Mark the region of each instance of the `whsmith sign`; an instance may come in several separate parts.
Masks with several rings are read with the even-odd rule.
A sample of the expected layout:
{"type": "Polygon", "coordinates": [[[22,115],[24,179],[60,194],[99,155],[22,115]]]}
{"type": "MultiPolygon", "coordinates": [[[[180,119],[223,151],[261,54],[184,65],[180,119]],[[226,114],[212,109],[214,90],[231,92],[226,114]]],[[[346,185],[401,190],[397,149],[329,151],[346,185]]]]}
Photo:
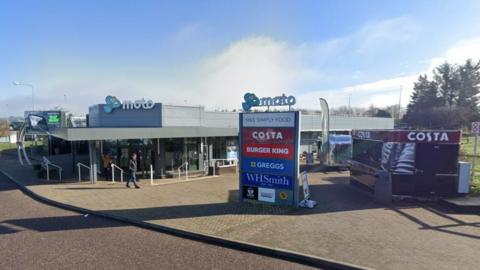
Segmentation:
{"type": "Polygon", "coordinates": [[[284,93],[280,96],[274,97],[268,97],[258,98],[255,94],[251,93],[246,93],[244,96],[244,102],[242,103],[242,107],[244,111],[249,111],[253,107],[258,107],[262,106],[266,107],[277,106],[288,106],[290,107],[296,104],[296,100],[294,96],[289,96],[287,97],[284,93]]]}
{"type": "Polygon", "coordinates": [[[250,200],[279,205],[297,205],[298,201],[298,158],[299,140],[300,136],[299,127],[300,112],[261,112],[257,113],[240,113],[240,143],[241,147],[240,156],[241,169],[240,176],[240,200],[250,200]]]}

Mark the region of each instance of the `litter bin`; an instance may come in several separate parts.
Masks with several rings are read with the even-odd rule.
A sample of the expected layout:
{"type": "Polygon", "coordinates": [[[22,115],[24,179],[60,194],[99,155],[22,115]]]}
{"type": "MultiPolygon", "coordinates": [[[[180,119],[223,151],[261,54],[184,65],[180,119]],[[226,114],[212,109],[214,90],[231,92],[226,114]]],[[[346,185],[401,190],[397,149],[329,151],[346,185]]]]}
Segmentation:
{"type": "Polygon", "coordinates": [[[392,202],[392,186],[391,175],[389,172],[385,171],[379,171],[377,175],[376,176],[377,178],[375,182],[374,193],[374,201],[377,203],[386,205],[390,205],[392,202]]]}

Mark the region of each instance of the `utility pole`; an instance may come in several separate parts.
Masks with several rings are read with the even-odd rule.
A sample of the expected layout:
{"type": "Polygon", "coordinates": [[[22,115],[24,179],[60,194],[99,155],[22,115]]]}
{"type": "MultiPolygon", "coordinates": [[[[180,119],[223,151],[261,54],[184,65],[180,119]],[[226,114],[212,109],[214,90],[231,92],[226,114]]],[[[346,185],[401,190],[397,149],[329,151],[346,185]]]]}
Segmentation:
{"type": "Polygon", "coordinates": [[[349,96],[348,99],[348,114],[350,115],[352,114],[351,107],[351,95],[353,94],[349,93],[348,96],[349,96]]]}
{"type": "Polygon", "coordinates": [[[398,107],[398,120],[400,120],[401,106],[401,101],[402,93],[403,85],[401,85],[400,88],[399,98],[398,107]]]}

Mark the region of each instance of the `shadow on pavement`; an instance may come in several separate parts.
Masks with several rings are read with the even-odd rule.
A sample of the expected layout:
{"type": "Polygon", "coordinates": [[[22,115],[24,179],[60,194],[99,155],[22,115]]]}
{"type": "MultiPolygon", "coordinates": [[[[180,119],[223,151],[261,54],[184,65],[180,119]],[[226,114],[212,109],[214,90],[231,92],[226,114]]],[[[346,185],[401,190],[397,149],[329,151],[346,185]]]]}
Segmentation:
{"type": "Polygon", "coordinates": [[[143,220],[157,220],[187,218],[227,215],[309,215],[321,213],[362,210],[364,209],[383,208],[382,206],[373,203],[370,195],[348,184],[327,184],[323,185],[314,185],[310,186],[310,191],[313,199],[318,202],[317,206],[313,209],[294,209],[286,207],[270,206],[250,203],[238,204],[238,190],[229,190],[229,202],[219,203],[167,206],[113,210],[108,210],[104,212],[116,215],[139,218],[143,220]]]}
{"type": "Polygon", "coordinates": [[[427,206],[412,205],[414,206],[402,206],[392,207],[392,210],[420,226],[419,230],[432,230],[440,232],[459,236],[476,239],[480,240],[480,222],[466,222],[459,219],[451,216],[447,214],[442,210],[435,206],[425,205],[427,206]],[[408,213],[404,210],[410,208],[420,208],[436,215],[451,222],[451,224],[443,225],[431,225],[424,221],[420,218],[414,215],[408,213]],[[476,229],[477,233],[471,233],[463,231],[454,231],[450,229],[464,229],[469,227],[472,229],[476,229]]]}
{"type": "Polygon", "coordinates": [[[0,223],[0,235],[2,231],[2,227],[10,229],[4,225],[11,225],[23,228],[29,230],[40,232],[44,232],[61,231],[72,230],[106,228],[127,226],[123,224],[118,222],[112,222],[108,220],[96,218],[91,216],[85,217],[82,215],[76,215],[74,216],[65,216],[43,217],[35,218],[17,219],[5,220],[0,223]],[[93,218],[94,222],[91,222],[93,218]]]}
{"type": "Polygon", "coordinates": [[[5,234],[9,234],[19,232],[19,230],[5,226],[0,224],[0,235],[5,234]]]}

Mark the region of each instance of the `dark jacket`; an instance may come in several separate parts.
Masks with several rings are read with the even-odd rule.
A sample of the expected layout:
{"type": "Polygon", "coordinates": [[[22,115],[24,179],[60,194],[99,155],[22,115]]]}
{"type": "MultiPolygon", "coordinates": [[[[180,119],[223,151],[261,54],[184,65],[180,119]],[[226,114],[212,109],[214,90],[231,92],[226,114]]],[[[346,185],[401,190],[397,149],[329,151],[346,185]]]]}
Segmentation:
{"type": "Polygon", "coordinates": [[[129,169],[130,171],[135,173],[137,170],[137,161],[132,159],[130,159],[129,164],[129,169]]]}

